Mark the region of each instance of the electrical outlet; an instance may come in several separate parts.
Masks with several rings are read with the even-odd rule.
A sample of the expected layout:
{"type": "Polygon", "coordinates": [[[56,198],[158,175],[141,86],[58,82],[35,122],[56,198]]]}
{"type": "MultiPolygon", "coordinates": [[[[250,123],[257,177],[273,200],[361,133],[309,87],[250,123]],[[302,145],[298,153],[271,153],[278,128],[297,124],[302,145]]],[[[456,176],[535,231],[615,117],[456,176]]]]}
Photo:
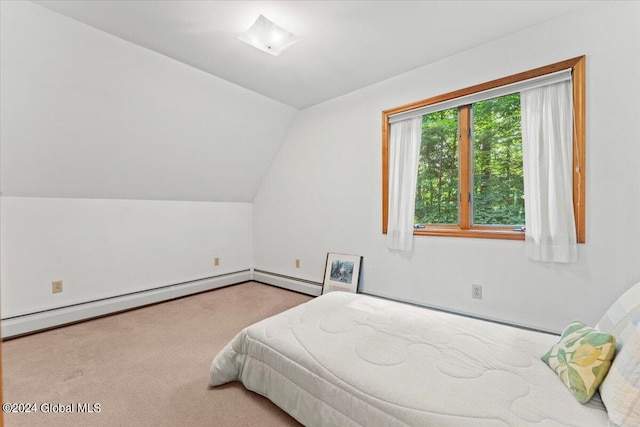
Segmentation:
{"type": "Polygon", "coordinates": [[[472,287],[472,298],[481,299],[482,299],[482,286],[473,284],[472,287]]]}
{"type": "Polygon", "coordinates": [[[300,268],[300,259],[297,259],[296,258],[295,263],[296,268],[300,268]]]}
{"type": "Polygon", "coordinates": [[[63,292],[63,281],[59,280],[61,281],[53,281],[52,284],[52,293],[59,293],[63,292]]]}
{"type": "Polygon", "coordinates": [[[220,264],[220,259],[217,257],[215,257],[214,260],[214,266],[219,266],[220,264]]]}

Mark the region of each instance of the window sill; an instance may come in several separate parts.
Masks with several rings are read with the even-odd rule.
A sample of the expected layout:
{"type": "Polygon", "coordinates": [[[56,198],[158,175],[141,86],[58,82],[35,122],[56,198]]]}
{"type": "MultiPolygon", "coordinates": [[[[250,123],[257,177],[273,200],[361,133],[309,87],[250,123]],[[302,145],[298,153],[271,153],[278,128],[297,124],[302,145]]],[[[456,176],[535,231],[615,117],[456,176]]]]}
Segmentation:
{"type": "Polygon", "coordinates": [[[414,229],[414,235],[419,236],[461,237],[466,238],[479,238],[492,239],[515,240],[525,240],[525,232],[513,231],[512,228],[486,227],[476,227],[469,229],[461,229],[457,226],[427,226],[426,228],[414,229]]]}

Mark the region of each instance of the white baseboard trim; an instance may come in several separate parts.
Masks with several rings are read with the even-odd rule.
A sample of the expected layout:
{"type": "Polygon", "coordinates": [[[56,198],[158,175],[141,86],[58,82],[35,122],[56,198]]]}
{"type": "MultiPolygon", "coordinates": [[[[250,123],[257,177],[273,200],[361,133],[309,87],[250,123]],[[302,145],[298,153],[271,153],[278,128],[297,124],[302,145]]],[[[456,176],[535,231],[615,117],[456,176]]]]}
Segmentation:
{"type": "Polygon", "coordinates": [[[210,290],[251,280],[251,271],[248,270],[192,281],[105,299],[40,312],[6,319],[1,321],[1,330],[2,338],[7,338],[93,318],[155,303],[166,301],[188,295],[210,290]]]}
{"type": "Polygon", "coordinates": [[[253,280],[275,286],[313,296],[320,296],[322,289],[322,284],[309,281],[289,276],[282,275],[261,270],[253,270],[253,280]]]}

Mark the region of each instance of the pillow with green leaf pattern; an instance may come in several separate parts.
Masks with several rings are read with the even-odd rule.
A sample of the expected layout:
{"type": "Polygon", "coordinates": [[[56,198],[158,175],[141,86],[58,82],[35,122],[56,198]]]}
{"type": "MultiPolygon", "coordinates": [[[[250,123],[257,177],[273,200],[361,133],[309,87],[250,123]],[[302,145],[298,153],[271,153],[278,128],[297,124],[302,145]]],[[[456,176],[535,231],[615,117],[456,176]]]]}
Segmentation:
{"type": "Polygon", "coordinates": [[[585,403],[589,401],[608,372],[615,352],[615,337],[611,335],[594,329],[580,322],[574,321],[563,332],[559,342],[552,347],[541,359],[555,371],[563,382],[581,403],[585,403]]]}

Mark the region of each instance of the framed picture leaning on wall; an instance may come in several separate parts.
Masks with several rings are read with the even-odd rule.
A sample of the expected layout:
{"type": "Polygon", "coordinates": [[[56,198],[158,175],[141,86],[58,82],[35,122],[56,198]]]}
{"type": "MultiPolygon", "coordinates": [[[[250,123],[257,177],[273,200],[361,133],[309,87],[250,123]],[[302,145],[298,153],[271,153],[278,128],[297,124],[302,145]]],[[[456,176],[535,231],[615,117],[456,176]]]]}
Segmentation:
{"type": "Polygon", "coordinates": [[[343,291],[357,293],[359,281],[362,256],[333,253],[328,253],[327,258],[323,283],[322,294],[334,291],[343,291]]]}

